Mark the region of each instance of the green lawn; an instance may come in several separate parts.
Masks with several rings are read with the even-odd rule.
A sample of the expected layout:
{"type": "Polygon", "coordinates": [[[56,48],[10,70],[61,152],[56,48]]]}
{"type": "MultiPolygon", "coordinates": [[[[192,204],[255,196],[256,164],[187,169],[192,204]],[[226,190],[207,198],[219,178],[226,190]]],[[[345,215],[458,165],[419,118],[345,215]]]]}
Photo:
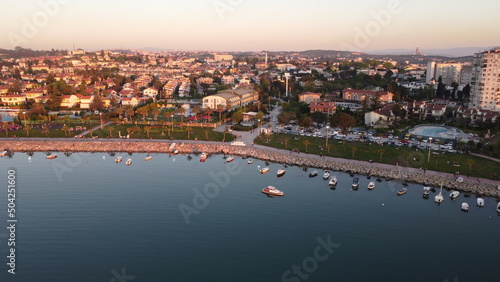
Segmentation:
{"type": "MultiPolygon", "coordinates": [[[[24,127],[20,129],[6,132],[4,131],[0,132],[0,137],[14,137],[12,136],[21,137],[46,138],[72,138],[76,135],[82,132],[83,130],[75,131],[62,131],[63,124],[59,123],[53,123],[48,127],[48,131],[44,131],[42,128],[42,124],[29,124],[30,129],[27,131],[24,127]]],[[[70,128],[76,129],[77,126],[86,127],[84,128],[89,129],[97,126],[101,123],[83,123],[80,122],[76,123],[66,123],[67,127],[70,128]]]]}
{"type": "Polygon", "coordinates": [[[380,145],[374,143],[370,145],[366,143],[342,141],[328,139],[329,149],[326,146],[326,138],[320,138],[289,135],[283,134],[273,134],[269,136],[269,143],[267,143],[267,138],[262,135],[257,138],[254,143],[258,144],[288,150],[297,149],[301,152],[308,152],[313,154],[329,156],[348,159],[352,159],[377,162],[408,167],[420,168],[451,173],[459,172],[462,175],[470,174],[472,176],[492,179],[494,174],[500,175],[500,163],[465,154],[449,153],[442,154],[439,152],[436,154],[431,151],[430,158],[428,150],[419,150],[406,147],[396,147],[380,145]],[[306,141],[309,142],[306,149],[306,141]]]}

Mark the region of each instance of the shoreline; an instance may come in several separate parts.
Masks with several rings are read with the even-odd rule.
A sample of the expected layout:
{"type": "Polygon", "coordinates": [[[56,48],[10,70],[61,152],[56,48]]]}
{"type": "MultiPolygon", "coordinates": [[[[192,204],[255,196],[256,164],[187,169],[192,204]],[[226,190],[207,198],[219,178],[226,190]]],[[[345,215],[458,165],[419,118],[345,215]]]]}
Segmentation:
{"type": "Polygon", "coordinates": [[[400,167],[390,165],[327,157],[323,157],[301,153],[291,153],[287,151],[257,145],[253,146],[233,146],[229,143],[194,141],[170,140],[125,140],[121,139],[69,140],[60,139],[42,140],[30,140],[13,139],[6,141],[0,139],[0,149],[6,149],[12,152],[102,152],[106,153],[115,152],[138,153],[173,153],[169,147],[171,143],[177,143],[176,149],[182,154],[197,154],[203,152],[210,154],[225,154],[237,156],[247,156],[261,160],[295,166],[323,169],[367,176],[371,175],[372,177],[420,184],[426,186],[438,187],[442,184],[444,188],[479,195],[493,197],[500,199],[499,181],[487,179],[478,179],[474,177],[464,177],[464,183],[457,183],[455,177],[451,174],[432,171],[424,172],[414,168],[400,167]],[[182,141],[185,146],[178,146],[182,141]]]}

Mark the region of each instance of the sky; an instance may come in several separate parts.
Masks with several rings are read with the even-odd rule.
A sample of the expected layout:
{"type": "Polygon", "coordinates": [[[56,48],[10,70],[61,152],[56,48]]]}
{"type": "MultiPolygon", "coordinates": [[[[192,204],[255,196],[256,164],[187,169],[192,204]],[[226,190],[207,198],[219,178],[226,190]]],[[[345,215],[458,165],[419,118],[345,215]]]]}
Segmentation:
{"type": "Polygon", "coordinates": [[[1,1],[0,6],[0,16],[2,20],[0,27],[0,48],[12,49],[16,46],[35,49],[73,49],[73,45],[86,50],[117,49],[136,49],[150,47],[173,50],[249,51],[298,51],[314,49],[359,51],[397,49],[437,49],[480,46],[500,46],[500,1],[484,0],[467,1],[433,0],[300,0],[188,0],[178,1],[144,0],[139,1],[125,0],[24,0],[20,1],[1,1]]]}

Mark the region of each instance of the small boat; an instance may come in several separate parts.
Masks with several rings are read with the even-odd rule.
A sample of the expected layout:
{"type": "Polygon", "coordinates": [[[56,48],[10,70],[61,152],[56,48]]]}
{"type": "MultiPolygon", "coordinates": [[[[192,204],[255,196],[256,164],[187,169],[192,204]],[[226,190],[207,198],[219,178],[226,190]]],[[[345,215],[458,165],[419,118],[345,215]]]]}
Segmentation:
{"type": "Polygon", "coordinates": [[[169,147],[170,150],[172,150],[176,145],[175,141],[174,143],[171,143],[169,147]]]}
{"type": "Polygon", "coordinates": [[[429,198],[431,189],[431,187],[425,186],[427,187],[423,187],[423,197],[425,198],[429,198]]]}
{"type": "Polygon", "coordinates": [[[119,156],[115,158],[115,162],[118,163],[122,162],[123,158],[122,156],[119,156]]]}
{"type": "Polygon", "coordinates": [[[206,160],[207,156],[207,154],[206,153],[202,153],[200,156],[200,161],[203,162],[206,160]]]}
{"type": "Polygon", "coordinates": [[[0,152],[0,157],[6,156],[8,152],[9,151],[3,150],[5,151],[0,152]]]}
{"type": "Polygon", "coordinates": [[[152,159],[152,157],[153,156],[149,155],[145,158],[145,161],[148,161],[152,159]]]}
{"type": "Polygon", "coordinates": [[[329,181],[329,185],[332,186],[336,186],[338,182],[337,178],[335,177],[337,176],[332,176],[330,180],[329,181]]]}
{"type": "Polygon", "coordinates": [[[127,165],[131,165],[132,163],[132,159],[128,158],[130,159],[127,159],[126,164],[127,165]]]}
{"type": "Polygon", "coordinates": [[[176,149],[174,150],[173,150],[172,154],[175,155],[176,155],[180,152],[176,149]]]}
{"type": "Polygon", "coordinates": [[[461,204],[461,210],[465,212],[468,212],[469,208],[469,207],[468,203],[464,202],[461,204]]]}
{"type": "Polygon", "coordinates": [[[359,179],[360,178],[356,177],[354,178],[353,179],[352,184],[352,188],[355,189],[357,189],[359,186],[359,179]]]}
{"type": "Polygon", "coordinates": [[[442,194],[442,187],[441,185],[439,194],[435,196],[435,199],[434,199],[436,203],[440,203],[443,202],[444,198],[442,194]]]}
{"type": "Polygon", "coordinates": [[[477,201],[477,206],[480,207],[484,207],[484,199],[480,197],[478,199],[477,197],[476,203],[477,201]]]}
{"type": "Polygon", "coordinates": [[[277,189],[273,186],[268,186],[268,187],[261,190],[262,192],[263,193],[270,196],[283,196],[284,194],[283,192],[277,189]]]}
{"type": "Polygon", "coordinates": [[[456,191],[452,191],[449,196],[450,196],[451,199],[455,199],[459,197],[458,196],[460,195],[460,192],[456,191]]]}
{"type": "Polygon", "coordinates": [[[310,172],[309,175],[310,178],[315,177],[318,175],[318,171],[315,170],[315,171],[310,172]]]}
{"type": "Polygon", "coordinates": [[[265,167],[265,168],[260,169],[260,173],[263,174],[264,174],[269,172],[269,167],[265,167]]]}
{"type": "Polygon", "coordinates": [[[48,159],[53,159],[57,158],[57,154],[51,154],[46,157],[48,159]]]}
{"type": "Polygon", "coordinates": [[[376,185],[375,182],[371,181],[371,183],[370,181],[367,187],[370,191],[371,190],[374,189],[376,185]]]}
{"type": "Polygon", "coordinates": [[[286,170],[284,169],[279,169],[277,172],[277,177],[282,177],[286,172],[286,170]]]}
{"type": "Polygon", "coordinates": [[[329,179],[330,175],[330,172],[327,170],[325,170],[323,175],[323,179],[325,180],[329,179]]]}
{"type": "Polygon", "coordinates": [[[498,203],[497,204],[496,210],[499,214],[500,212],[500,202],[498,203]]]}
{"type": "Polygon", "coordinates": [[[226,160],[226,162],[230,162],[234,161],[234,158],[232,157],[228,157],[226,160]]]}
{"type": "Polygon", "coordinates": [[[248,159],[247,164],[253,164],[253,160],[249,160],[248,159]]]}
{"type": "Polygon", "coordinates": [[[406,194],[407,190],[407,188],[403,188],[397,191],[397,195],[402,195],[406,194]]]}
{"type": "Polygon", "coordinates": [[[463,183],[464,181],[463,177],[458,177],[456,180],[457,183],[463,183]]]}

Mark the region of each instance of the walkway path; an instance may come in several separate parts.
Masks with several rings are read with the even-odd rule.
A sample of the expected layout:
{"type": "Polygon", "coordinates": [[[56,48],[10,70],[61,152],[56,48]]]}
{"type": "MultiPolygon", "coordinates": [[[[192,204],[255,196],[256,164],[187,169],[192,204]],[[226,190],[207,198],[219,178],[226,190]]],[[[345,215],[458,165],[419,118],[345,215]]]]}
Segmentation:
{"type": "MultiPolygon", "coordinates": [[[[97,126],[93,128],[85,131],[78,135],[83,136],[84,136],[90,133],[90,130],[91,130],[95,131],[100,129],[101,128],[101,125],[97,126]]],[[[104,127],[113,123],[113,121],[109,121],[105,123],[102,125],[103,129],[104,127]]]]}
{"type": "Polygon", "coordinates": [[[472,153],[468,153],[471,155],[486,159],[494,161],[500,163],[500,159],[497,159],[492,157],[479,154],[472,153]]]}

